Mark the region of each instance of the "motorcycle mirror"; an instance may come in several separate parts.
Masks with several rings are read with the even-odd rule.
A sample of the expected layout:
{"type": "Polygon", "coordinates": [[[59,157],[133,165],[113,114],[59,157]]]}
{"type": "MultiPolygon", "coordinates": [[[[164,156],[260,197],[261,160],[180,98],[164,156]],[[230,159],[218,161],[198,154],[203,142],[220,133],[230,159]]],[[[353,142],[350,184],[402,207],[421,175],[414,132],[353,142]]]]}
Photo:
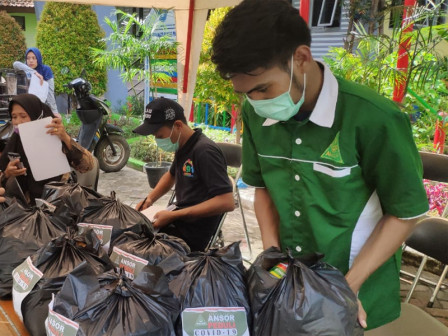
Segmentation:
{"type": "Polygon", "coordinates": [[[61,74],[65,75],[69,73],[70,71],[68,67],[62,67],[62,69],[60,71],[61,74]]]}
{"type": "Polygon", "coordinates": [[[85,68],[83,68],[80,75],[81,78],[86,78],[86,72],[85,68]]]}

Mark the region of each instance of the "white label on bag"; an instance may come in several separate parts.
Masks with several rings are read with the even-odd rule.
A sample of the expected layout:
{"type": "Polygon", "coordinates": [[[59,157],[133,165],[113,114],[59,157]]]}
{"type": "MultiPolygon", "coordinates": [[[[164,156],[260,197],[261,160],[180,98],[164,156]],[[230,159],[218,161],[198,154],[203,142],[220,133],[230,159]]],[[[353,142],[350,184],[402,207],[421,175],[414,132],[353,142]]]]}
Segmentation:
{"type": "Polygon", "coordinates": [[[49,313],[47,318],[45,321],[45,328],[47,336],[76,336],[77,332],[79,328],[79,324],[65,317],[64,316],[53,311],[53,299],[49,305],[49,313]]]}
{"type": "Polygon", "coordinates": [[[79,223],[77,224],[78,228],[78,233],[81,234],[90,228],[94,230],[95,233],[101,242],[102,246],[106,253],[108,253],[110,245],[110,242],[112,234],[113,226],[96,224],[86,223],[79,223]]]}
{"type": "Polygon", "coordinates": [[[132,254],[126,252],[116,247],[114,247],[110,258],[116,267],[118,272],[121,268],[124,270],[125,274],[129,279],[133,280],[141,271],[148,263],[148,261],[142,258],[136,256],[132,254]]]}
{"type": "Polygon", "coordinates": [[[43,277],[43,273],[33,265],[30,257],[28,257],[23,263],[18,266],[12,271],[13,283],[13,288],[12,292],[13,298],[13,306],[16,313],[22,321],[23,319],[21,309],[21,304],[24,299],[30,292],[34,287],[38,281],[43,277]]]}
{"type": "Polygon", "coordinates": [[[247,317],[245,308],[241,307],[203,307],[199,308],[187,308],[181,313],[182,323],[182,328],[183,336],[249,336],[249,332],[247,322],[247,317]]]}

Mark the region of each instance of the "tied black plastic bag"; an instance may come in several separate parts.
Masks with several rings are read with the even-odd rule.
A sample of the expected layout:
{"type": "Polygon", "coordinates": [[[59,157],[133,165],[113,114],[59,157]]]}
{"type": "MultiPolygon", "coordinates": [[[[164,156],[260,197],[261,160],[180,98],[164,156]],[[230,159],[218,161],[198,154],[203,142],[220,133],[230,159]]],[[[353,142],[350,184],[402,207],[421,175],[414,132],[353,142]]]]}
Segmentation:
{"type": "Polygon", "coordinates": [[[116,197],[115,193],[111,192],[111,197],[102,197],[94,200],[90,200],[89,205],[83,210],[80,222],[113,226],[111,240],[111,244],[121,234],[136,225],[146,225],[152,231],[153,227],[148,218],[135,209],[120,202],[116,197]]]}
{"type": "Polygon", "coordinates": [[[10,204],[14,202],[11,198],[2,196],[3,197],[5,198],[5,201],[0,203],[0,217],[2,213],[10,204]]]}
{"type": "MultiPolygon", "coordinates": [[[[76,336],[132,336],[136,335],[155,336],[175,336],[173,324],[179,313],[179,302],[168,288],[168,282],[161,269],[156,266],[146,266],[133,281],[112,271],[96,276],[90,266],[83,263],[68,276],[59,294],[55,296],[53,304],[53,311],[73,321],[79,325],[76,336]]],[[[46,328],[51,328],[55,324],[50,322],[53,316],[49,315],[46,324],[46,328]]]]}
{"type": "Polygon", "coordinates": [[[259,255],[248,271],[248,285],[253,318],[253,330],[252,335],[272,336],[308,335],[331,336],[363,336],[363,330],[357,321],[358,306],[356,297],[348,285],[342,273],[335,268],[319,260],[323,255],[313,255],[299,259],[295,259],[281,252],[276,248],[272,247],[259,255]],[[286,275],[279,279],[269,272],[272,268],[282,262],[287,264],[286,275]]]}
{"type": "MultiPolygon", "coordinates": [[[[199,252],[190,253],[189,255],[184,257],[172,256],[162,261],[158,266],[162,268],[170,280],[170,288],[180,300],[181,304],[181,311],[187,308],[206,307],[241,307],[245,308],[249,326],[251,317],[249,299],[244,278],[245,274],[245,269],[242,262],[242,257],[238,241],[220,249],[213,249],[205,253],[199,252]]],[[[182,335],[182,327],[180,318],[177,323],[177,335],[182,335]]]]}
{"type": "MultiPolygon", "coordinates": [[[[22,271],[23,275],[19,273],[22,277],[26,274],[33,274],[35,278],[39,278],[36,269],[40,272],[41,277],[33,287],[26,290],[22,289],[14,280],[13,296],[14,309],[19,316],[23,315],[23,321],[30,334],[34,336],[40,335],[45,336],[44,322],[48,314],[48,305],[52,298],[52,294],[56,294],[61,288],[66,277],[73,269],[84,261],[91,266],[95,274],[100,274],[113,269],[113,265],[108,256],[101,247],[101,242],[97,237],[93,230],[88,230],[82,234],[78,234],[73,231],[63,235],[53,240],[30,257],[31,267],[22,271]]],[[[21,272],[16,270],[13,272],[21,272]]]]}
{"type": "Polygon", "coordinates": [[[138,225],[131,229],[131,231],[126,231],[115,240],[113,246],[131,254],[147,260],[149,265],[158,265],[161,261],[174,253],[180,256],[186,255],[190,253],[190,249],[186,243],[181,239],[177,237],[167,235],[163,233],[154,233],[145,225],[138,225]]]}
{"type": "Polygon", "coordinates": [[[0,217],[0,297],[5,298],[11,294],[12,286],[12,271],[19,265],[29,256],[36,252],[40,248],[45,245],[54,238],[59,236],[65,233],[66,228],[59,225],[51,221],[51,211],[44,206],[42,208],[36,207],[25,208],[18,203],[13,202],[8,208],[3,211],[0,217]]]}
{"type": "Polygon", "coordinates": [[[43,199],[57,207],[52,216],[61,222],[65,222],[69,225],[74,226],[78,221],[84,208],[88,206],[90,201],[102,197],[100,194],[93,190],[75,183],[49,182],[51,183],[46,184],[42,193],[42,199],[43,199]]]}

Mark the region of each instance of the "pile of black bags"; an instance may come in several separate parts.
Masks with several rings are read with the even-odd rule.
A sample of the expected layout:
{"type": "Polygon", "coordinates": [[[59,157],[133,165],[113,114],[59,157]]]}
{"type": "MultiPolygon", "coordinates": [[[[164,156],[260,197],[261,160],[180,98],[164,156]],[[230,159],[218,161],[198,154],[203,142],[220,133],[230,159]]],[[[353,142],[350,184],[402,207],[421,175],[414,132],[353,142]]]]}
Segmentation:
{"type": "Polygon", "coordinates": [[[145,266],[132,282],[124,274],[110,271],[97,276],[90,266],[84,263],[70,273],[58,295],[56,295],[53,304],[53,316],[49,315],[46,325],[47,330],[52,327],[51,319],[59,314],[78,324],[77,336],[114,336],[135,335],[158,336],[175,336],[173,322],[177,319],[179,312],[179,302],[169,289],[167,280],[161,269],[156,266],[145,266]]]}
{"type": "MultiPolygon", "coordinates": [[[[14,277],[14,306],[32,336],[63,334],[58,328],[64,328],[75,336],[185,335],[182,324],[182,312],[186,309],[194,312],[196,308],[213,307],[231,310],[235,308],[242,314],[244,330],[238,330],[242,335],[269,336],[313,335],[326,336],[360,336],[364,333],[357,321],[357,299],[338,270],[322,262],[319,255],[296,258],[275,248],[262,252],[248,270],[244,267],[238,241],[220,249],[191,253],[187,244],[178,238],[154,232],[151,222],[139,212],[119,201],[113,192],[109,198],[76,184],[50,183],[45,188],[42,201],[38,201],[39,206],[27,208],[13,201],[0,208],[0,298],[6,298],[11,295],[14,277]],[[285,273],[275,276],[272,272],[281,263],[285,273]],[[103,227],[111,228],[106,241],[110,246],[105,244],[103,227]]],[[[197,318],[207,333],[207,322],[197,318]]]]}
{"type": "Polygon", "coordinates": [[[31,262],[35,275],[40,272],[41,276],[37,283],[25,293],[16,280],[25,278],[27,273],[32,272],[32,269],[24,270],[20,273],[18,269],[15,270],[14,278],[13,293],[13,302],[16,313],[20,316],[23,316],[23,321],[29,332],[33,335],[45,335],[44,322],[48,314],[48,305],[52,299],[52,295],[57,293],[60,290],[65,279],[70,272],[83,262],[86,262],[96,274],[100,274],[106,271],[113,269],[113,265],[108,256],[103,250],[100,242],[93,230],[88,230],[81,234],[69,229],[69,232],[56,238],[32,255],[25,262],[31,262]]]}
{"type": "Polygon", "coordinates": [[[51,217],[53,211],[44,205],[40,207],[31,207],[27,208],[22,206],[17,202],[13,202],[10,206],[5,209],[1,214],[0,221],[0,298],[6,298],[10,297],[12,288],[12,271],[28,257],[34,253],[53,239],[65,233],[67,229],[61,223],[53,221],[51,217]]]}

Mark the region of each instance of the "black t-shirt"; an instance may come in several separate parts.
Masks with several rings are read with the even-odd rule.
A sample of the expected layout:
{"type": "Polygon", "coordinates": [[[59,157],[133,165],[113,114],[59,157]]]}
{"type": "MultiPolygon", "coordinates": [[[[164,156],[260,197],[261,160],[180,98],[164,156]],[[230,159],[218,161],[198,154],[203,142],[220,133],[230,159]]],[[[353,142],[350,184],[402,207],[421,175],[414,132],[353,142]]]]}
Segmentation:
{"type": "MultiPolygon", "coordinates": [[[[177,206],[181,208],[192,206],[203,202],[216,196],[227,193],[232,192],[232,187],[227,174],[227,167],[223,154],[217,145],[203,134],[201,129],[195,129],[194,133],[182,147],[176,153],[170,172],[175,178],[177,206]]],[[[163,228],[159,231],[182,238],[190,247],[192,251],[203,251],[216,231],[221,215],[198,218],[186,218],[178,220],[163,228]]]]}
{"type": "Polygon", "coordinates": [[[219,195],[232,192],[232,187],[227,174],[227,168],[225,159],[221,150],[215,143],[203,134],[201,129],[195,129],[194,133],[180,149],[176,153],[170,172],[175,178],[177,206],[182,207],[186,207],[198,204],[219,195]]]}

